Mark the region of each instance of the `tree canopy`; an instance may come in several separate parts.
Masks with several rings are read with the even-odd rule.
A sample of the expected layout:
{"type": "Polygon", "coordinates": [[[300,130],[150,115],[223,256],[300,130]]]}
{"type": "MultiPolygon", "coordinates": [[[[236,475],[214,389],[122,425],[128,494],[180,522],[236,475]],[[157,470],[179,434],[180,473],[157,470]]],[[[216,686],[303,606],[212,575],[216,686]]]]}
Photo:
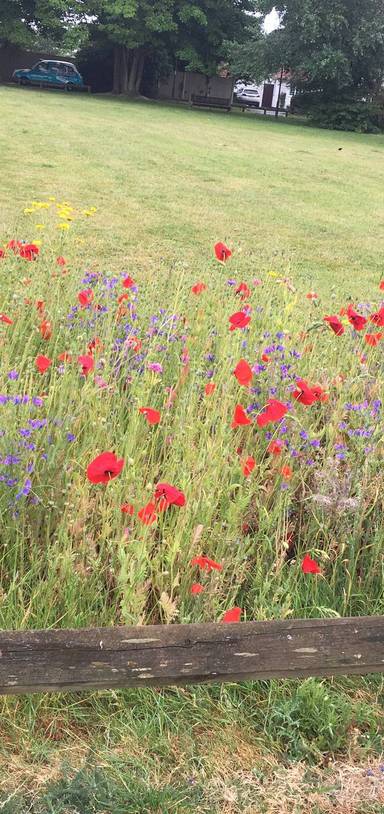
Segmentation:
{"type": "Polygon", "coordinates": [[[148,59],[156,60],[170,69],[177,66],[212,74],[226,53],[225,42],[230,39],[241,41],[244,37],[248,20],[247,13],[254,9],[256,0],[2,0],[0,11],[1,40],[26,47],[58,49],[62,52],[76,50],[85,39],[99,47],[108,47],[114,50],[114,91],[134,94],[139,90],[145,65],[148,59]]]}
{"type": "Polygon", "coordinates": [[[182,64],[187,70],[196,70],[208,73],[213,72],[225,54],[225,41],[231,37],[241,38],[246,28],[247,20],[246,12],[254,10],[255,0],[168,0],[87,0],[87,13],[95,16],[94,26],[115,49],[114,84],[115,91],[133,93],[138,90],[146,60],[155,54],[161,54],[168,65],[182,64]]]}
{"type": "MultiPolygon", "coordinates": [[[[281,17],[281,27],[265,36],[256,24],[246,45],[234,47],[232,57],[236,71],[247,75],[258,74],[263,69],[266,76],[282,67],[291,72],[293,84],[300,90],[320,92],[323,99],[335,99],[347,94],[360,96],[374,92],[381,84],[384,74],[384,0],[321,0],[278,0],[274,4],[281,17]]],[[[258,11],[264,16],[272,9],[272,0],[258,0],[258,11]]]]}

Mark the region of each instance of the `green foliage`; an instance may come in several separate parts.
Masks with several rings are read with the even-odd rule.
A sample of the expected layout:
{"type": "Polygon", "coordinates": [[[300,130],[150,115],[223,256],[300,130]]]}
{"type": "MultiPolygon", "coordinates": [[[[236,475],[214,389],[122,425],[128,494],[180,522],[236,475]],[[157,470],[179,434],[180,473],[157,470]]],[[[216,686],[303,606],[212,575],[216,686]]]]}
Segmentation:
{"type": "MultiPolygon", "coordinates": [[[[333,0],[325,0],[319,4],[316,0],[288,0],[277,4],[277,10],[281,13],[282,26],[268,36],[271,46],[269,65],[276,68],[273,52],[278,50],[280,63],[292,72],[294,84],[301,89],[320,90],[326,100],[337,99],[341,91],[353,90],[358,98],[378,87],[384,75],[384,0],[333,0]]],[[[261,0],[259,7],[262,12],[270,11],[270,2],[261,0]]]]}
{"type": "Polygon", "coordinates": [[[377,104],[369,102],[361,102],[352,100],[352,101],[329,102],[321,104],[309,106],[307,110],[309,120],[316,126],[339,130],[352,131],[364,133],[378,133],[384,129],[383,113],[384,109],[377,104]]]}
{"type": "Polygon", "coordinates": [[[313,679],[309,679],[296,686],[296,690],[285,697],[280,694],[276,697],[272,697],[269,707],[265,727],[271,738],[275,738],[289,759],[318,759],[320,755],[326,752],[334,753],[343,749],[347,746],[349,731],[353,719],[354,709],[349,699],[339,692],[335,692],[328,683],[313,679]]]}
{"type": "Polygon", "coordinates": [[[125,770],[121,774],[113,771],[113,767],[101,769],[90,766],[73,774],[64,771],[61,779],[48,785],[35,801],[20,795],[10,797],[9,801],[5,799],[0,803],[2,814],[25,814],[26,809],[33,814],[67,814],[74,812],[85,814],[144,814],[167,814],[178,811],[182,814],[191,814],[198,802],[199,789],[192,790],[183,785],[167,784],[162,787],[151,789],[143,779],[134,771],[125,770]]]}
{"type": "Polygon", "coordinates": [[[231,41],[226,43],[226,53],[231,69],[233,76],[239,79],[254,81],[259,82],[266,78],[268,72],[266,54],[268,41],[263,33],[260,25],[260,21],[257,18],[252,24],[247,26],[241,41],[231,41]]]}
{"type": "Polygon", "coordinates": [[[68,53],[80,46],[85,40],[87,36],[87,25],[79,7],[76,3],[65,0],[3,0],[0,9],[0,42],[10,43],[18,46],[43,50],[55,48],[59,51],[68,53]]]}
{"type": "Polygon", "coordinates": [[[20,46],[26,47],[33,43],[35,35],[33,31],[35,3],[34,0],[27,0],[25,3],[20,0],[3,0],[0,7],[0,42],[11,43],[20,46]]]}

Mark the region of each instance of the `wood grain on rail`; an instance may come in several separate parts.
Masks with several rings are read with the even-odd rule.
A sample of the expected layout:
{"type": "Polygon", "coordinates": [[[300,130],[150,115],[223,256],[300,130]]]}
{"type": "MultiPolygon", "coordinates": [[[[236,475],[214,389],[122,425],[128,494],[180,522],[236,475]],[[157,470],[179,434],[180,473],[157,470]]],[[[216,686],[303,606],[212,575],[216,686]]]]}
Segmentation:
{"type": "Polygon", "coordinates": [[[384,617],[352,617],[354,618],[269,621],[234,624],[203,624],[37,631],[0,631],[0,694],[14,694],[148,686],[184,685],[205,682],[228,682],[279,677],[287,678],[384,672],[384,617]]]}

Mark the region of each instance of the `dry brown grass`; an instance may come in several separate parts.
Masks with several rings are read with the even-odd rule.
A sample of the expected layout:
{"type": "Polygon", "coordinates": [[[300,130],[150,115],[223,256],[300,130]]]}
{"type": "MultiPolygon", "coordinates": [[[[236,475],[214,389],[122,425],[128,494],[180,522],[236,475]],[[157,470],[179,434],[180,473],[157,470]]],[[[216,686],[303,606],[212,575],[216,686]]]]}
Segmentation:
{"type": "MultiPolygon", "coordinates": [[[[262,747],[251,743],[243,732],[232,727],[214,735],[206,731],[194,734],[195,748],[199,755],[199,769],[190,774],[190,756],[187,743],[176,737],[172,751],[172,766],[168,760],[162,771],[161,761],[155,761],[148,775],[148,782],[152,788],[183,785],[187,779],[204,790],[202,805],[195,809],[196,813],[223,814],[372,814],[384,811],[384,774],[378,761],[367,761],[357,764],[352,761],[336,760],[325,767],[309,767],[303,761],[286,765],[263,751],[262,747]]],[[[125,742],[100,754],[90,755],[90,748],[80,741],[57,744],[46,760],[29,759],[28,754],[9,753],[0,757],[0,793],[9,799],[16,794],[28,795],[28,799],[36,800],[46,787],[59,780],[63,774],[63,764],[74,776],[90,757],[97,761],[98,768],[108,771],[113,763],[124,774],[124,757],[134,753],[143,757],[150,747],[148,743],[135,743],[128,737],[125,742]]]]}

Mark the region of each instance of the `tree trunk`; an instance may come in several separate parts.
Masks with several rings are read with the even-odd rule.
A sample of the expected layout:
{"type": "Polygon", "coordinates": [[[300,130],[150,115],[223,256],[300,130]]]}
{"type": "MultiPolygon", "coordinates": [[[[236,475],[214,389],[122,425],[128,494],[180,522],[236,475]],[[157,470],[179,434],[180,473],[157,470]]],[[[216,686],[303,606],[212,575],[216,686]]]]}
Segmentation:
{"type": "Polygon", "coordinates": [[[122,56],[121,80],[121,93],[126,95],[128,88],[128,71],[129,51],[124,45],[122,48],[123,53],[122,56]]]}
{"type": "Polygon", "coordinates": [[[145,60],[146,58],[144,53],[140,53],[139,61],[137,71],[135,87],[135,92],[137,96],[140,92],[140,89],[142,81],[144,68],[145,66],[145,60]]]}
{"type": "Polygon", "coordinates": [[[113,87],[113,94],[122,94],[127,93],[128,87],[128,49],[122,45],[117,45],[114,49],[114,64],[113,87]]]}
{"type": "Polygon", "coordinates": [[[139,62],[139,52],[136,48],[133,51],[131,64],[129,73],[128,86],[127,90],[129,94],[134,95],[135,92],[137,75],[139,62]]]}
{"type": "Polygon", "coordinates": [[[113,94],[120,94],[120,81],[121,59],[121,46],[114,46],[114,57],[113,80],[113,94]]]}

